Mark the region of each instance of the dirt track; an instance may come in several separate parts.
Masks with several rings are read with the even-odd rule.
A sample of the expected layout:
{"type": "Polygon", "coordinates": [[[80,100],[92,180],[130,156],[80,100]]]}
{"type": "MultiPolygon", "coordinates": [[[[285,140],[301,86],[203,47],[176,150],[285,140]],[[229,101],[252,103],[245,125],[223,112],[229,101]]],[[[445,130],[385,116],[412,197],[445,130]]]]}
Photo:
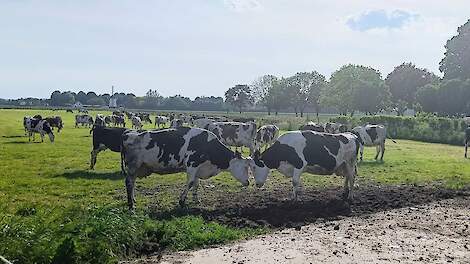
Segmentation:
{"type": "MultiPolygon", "coordinates": [[[[227,246],[190,252],[172,253],[168,255],[143,258],[132,263],[215,263],[313,263],[324,262],[328,263],[393,262],[470,263],[470,194],[468,190],[460,191],[443,189],[442,186],[414,186],[410,185],[388,186],[361,184],[355,191],[355,198],[353,204],[348,204],[339,199],[342,187],[334,187],[325,189],[305,188],[302,195],[303,202],[292,204],[288,198],[291,190],[285,182],[267,191],[241,191],[227,195],[223,190],[223,186],[217,186],[204,190],[200,193],[203,203],[199,205],[191,204],[189,209],[160,212],[157,205],[152,209],[154,218],[160,219],[178,215],[200,215],[206,219],[237,227],[256,226],[267,226],[280,230],[273,234],[227,246]]],[[[146,194],[157,190],[140,190],[146,194]]]]}

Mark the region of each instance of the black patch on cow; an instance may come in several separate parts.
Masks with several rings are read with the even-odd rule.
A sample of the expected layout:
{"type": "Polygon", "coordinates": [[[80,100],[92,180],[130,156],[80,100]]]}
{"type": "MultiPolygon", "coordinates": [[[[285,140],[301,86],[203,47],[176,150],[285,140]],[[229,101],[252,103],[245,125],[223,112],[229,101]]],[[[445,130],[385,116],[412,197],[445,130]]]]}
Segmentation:
{"type": "Polygon", "coordinates": [[[199,134],[191,138],[188,147],[188,152],[195,152],[189,156],[187,166],[192,165],[190,166],[196,167],[208,160],[214,165],[221,169],[229,169],[230,161],[235,157],[235,153],[229,149],[224,145],[216,138],[208,141],[209,131],[204,131],[199,134]]]}
{"type": "Polygon", "coordinates": [[[366,130],[367,133],[371,139],[372,142],[375,142],[377,139],[377,132],[376,127],[367,127],[366,130]]]}
{"type": "Polygon", "coordinates": [[[342,135],[337,135],[339,136],[335,136],[344,144],[347,144],[349,141],[349,139],[342,135]]]}
{"type": "Polygon", "coordinates": [[[170,161],[170,155],[174,155],[173,156],[175,160],[181,160],[179,153],[181,149],[185,142],[185,140],[183,137],[191,128],[184,127],[177,129],[169,129],[157,131],[153,131],[147,132],[151,138],[151,140],[145,148],[148,150],[153,148],[157,146],[159,150],[158,156],[158,160],[166,166],[168,166],[170,161]]]}
{"type": "Polygon", "coordinates": [[[260,159],[260,154],[258,150],[256,150],[253,157],[254,163],[259,167],[265,167],[265,165],[263,161],[261,160],[260,159]]]}
{"type": "Polygon", "coordinates": [[[276,169],[280,166],[280,162],[283,161],[287,162],[296,168],[299,169],[303,167],[303,162],[298,155],[293,147],[283,144],[279,143],[277,140],[273,145],[261,154],[261,159],[268,168],[272,169],[276,169]]]}
{"type": "Polygon", "coordinates": [[[364,143],[362,139],[362,138],[359,133],[353,130],[353,131],[350,132],[355,135],[357,139],[357,141],[359,144],[364,145],[364,143]]]}
{"type": "Polygon", "coordinates": [[[465,134],[466,142],[470,141],[470,126],[468,126],[465,130],[465,134]]]}
{"type": "Polygon", "coordinates": [[[298,129],[300,130],[303,131],[309,130],[319,132],[325,132],[325,128],[323,126],[315,124],[307,124],[302,126],[298,129]]]}
{"type": "Polygon", "coordinates": [[[48,134],[52,134],[52,132],[50,124],[46,121],[44,121],[42,129],[44,131],[48,134]]]}
{"type": "Polygon", "coordinates": [[[105,146],[109,149],[114,152],[121,152],[122,139],[127,139],[127,135],[122,136],[127,129],[125,128],[117,128],[97,127],[93,127],[93,150],[99,149],[101,144],[105,146]]]}
{"type": "Polygon", "coordinates": [[[221,130],[222,130],[219,136],[224,139],[229,139],[227,138],[234,140],[236,137],[236,133],[238,126],[239,125],[234,125],[227,123],[229,124],[224,124],[220,125],[221,130]]]}
{"type": "Polygon", "coordinates": [[[306,161],[309,166],[313,166],[317,165],[329,171],[333,171],[336,166],[336,159],[324,148],[326,147],[333,155],[337,155],[339,151],[340,145],[338,137],[346,138],[340,135],[340,136],[328,134],[324,134],[316,133],[309,131],[303,131],[302,134],[306,140],[306,145],[303,151],[304,156],[306,161]]]}

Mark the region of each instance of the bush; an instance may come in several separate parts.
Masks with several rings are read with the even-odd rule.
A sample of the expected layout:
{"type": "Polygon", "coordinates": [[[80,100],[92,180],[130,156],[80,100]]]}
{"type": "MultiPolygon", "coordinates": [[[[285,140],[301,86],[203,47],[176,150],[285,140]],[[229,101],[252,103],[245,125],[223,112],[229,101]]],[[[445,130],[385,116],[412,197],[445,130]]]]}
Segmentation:
{"type": "Polygon", "coordinates": [[[383,116],[364,116],[360,118],[344,116],[330,118],[330,121],[345,124],[351,129],[355,126],[369,124],[382,124],[386,126],[388,135],[393,138],[402,139],[406,139],[436,143],[442,143],[456,145],[462,145],[464,141],[464,135],[463,131],[467,125],[459,119],[444,118],[427,115],[420,115],[417,117],[383,116]]]}

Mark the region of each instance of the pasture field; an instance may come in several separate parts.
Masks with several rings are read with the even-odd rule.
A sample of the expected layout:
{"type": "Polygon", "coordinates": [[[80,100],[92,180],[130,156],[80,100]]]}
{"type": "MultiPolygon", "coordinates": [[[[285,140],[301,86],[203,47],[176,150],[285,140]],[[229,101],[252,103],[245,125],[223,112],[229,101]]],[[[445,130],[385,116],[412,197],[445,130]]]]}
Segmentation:
{"type": "MultiPolygon", "coordinates": [[[[201,182],[200,193],[201,204],[194,203],[188,196],[188,209],[177,208],[178,197],[186,180],[185,173],[158,176],[154,174],[146,178],[137,180],[137,212],[133,215],[128,213],[123,177],[120,173],[120,155],[109,151],[101,152],[94,171],[88,171],[91,147],[91,137],[87,128],[74,128],[74,114],[63,111],[35,110],[0,110],[0,255],[16,263],[114,263],[121,259],[159,252],[163,250],[184,250],[212,245],[254,236],[278,228],[301,225],[312,222],[319,217],[328,219],[343,215],[356,215],[430,202],[459,195],[470,184],[470,161],[463,158],[463,147],[399,140],[397,144],[388,141],[383,163],[372,161],[376,148],[365,148],[364,162],[359,165],[358,186],[355,190],[356,198],[350,206],[339,199],[344,181],[337,176],[318,176],[304,174],[302,180],[303,186],[302,201],[294,205],[288,200],[291,187],[290,181],[276,173],[272,173],[265,187],[258,189],[252,186],[244,189],[227,173],[223,173],[209,180],[201,182]],[[56,142],[50,143],[46,135],[44,143],[30,143],[24,133],[22,122],[23,116],[37,114],[45,116],[60,115],[64,120],[64,128],[59,134],[55,130],[56,142]]],[[[296,124],[304,120],[287,115],[275,117],[279,122],[296,124]]],[[[151,129],[154,125],[147,124],[144,128],[151,129]]],[[[98,112],[89,112],[93,117],[98,112]]]]}

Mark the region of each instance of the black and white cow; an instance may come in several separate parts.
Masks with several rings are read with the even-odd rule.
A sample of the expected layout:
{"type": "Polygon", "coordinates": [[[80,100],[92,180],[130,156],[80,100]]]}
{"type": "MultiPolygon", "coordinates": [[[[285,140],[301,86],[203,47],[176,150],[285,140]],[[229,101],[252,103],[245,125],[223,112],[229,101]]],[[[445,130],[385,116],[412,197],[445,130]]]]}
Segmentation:
{"type": "MultiPolygon", "coordinates": [[[[363,161],[363,154],[364,146],[376,146],[376,151],[375,161],[381,152],[380,160],[382,161],[384,156],[385,148],[385,143],[387,135],[385,126],[381,125],[367,125],[365,126],[358,126],[353,128],[352,133],[358,136],[359,140],[361,141],[360,156],[360,160],[363,161]]],[[[396,143],[393,139],[391,140],[396,143]]]]}
{"type": "Polygon", "coordinates": [[[96,126],[92,129],[93,135],[93,148],[91,152],[90,169],[93,170],[96,163],[96,159],[99,152],[104,150],[109,149],[114,152],[121,152],[122,140],[122,136],[126,128],[120,128],[116,127],[110,128],[102,126],[96,126]]]}
{"type": "MultiPolygon", "coordinates": [[[[112,118],[111,118],[114,124],[114,126],[120,126],[125,127],[126,125],[124,116],[116,115],[112,115],[112,118]]],[[[131,119],[132,121],[132,116],[131,119]]]]}
{"type": "Polygon", "coordinates": [[[94,120],[93,119],[90,115],[86,114],[82,115],[76,115],[75,118],[75,127],[77,128],[80,123],[83,127],[85,125],[86,127],[91,126],[94,124],[94,120]]]}
{"type": "Polygon", "coordinates": [[[106,125],[105,116],[101,114],[97,114],[95,118],[94,125],[93,127],[105,127],[106,125]]]}
{"type": "Polygon", "coordinates": [[[72,109],[68,109],[67,108],[66,113],[73,113],[73,110],[72,109]]]}
{"type": "Polygon", "coordinates": [[[172,120],[171,120],[170,124],[170,128],[178,128],[183,126],[183,121],[180,119],[176,119],[176,118],[172,120]]]}
{"type": "Polygon", "coordinates": [[[155,119],[155,127],[161,128],[160,127],[161,124],[164,127],[168,123],[169,119],[168,117],[164,116],[156,116],[155,119]]]}
{"type": "Polygon", "coordinates": [[[31,141],[31,137],[33,137],[33,142],[35,139],[35,133],[39,133],[41,137],[41,142],[44,142],[44,137],[47,133],[51,142],[54,142],[54,138],[55,138],[50,125],[45,119],[38,119],[27,117],[26,116],[24,120],[26,129],[28,131],[29,141],[31,141]]]}
{"type": "Polygon", "coordinates": [[[266,146],[266,148],[271,145],[276,141],[279,136],[279,128],[275,125],[264,125],[257,130],[255,141],[255,148],[256,150],[260,150],[263,146],[266,146]]]}
{"type": "Polygon", "coordinates": [[[136,116],[133,116],[131,119],[132,124],[132,128],[138,129],[142,129],[143,125],[141,120],[140,117],[136,116]]]}
{"type": "Polygon", "coordinates": [[[470,143],[470,126],[466,126],[468,127],[465,130],[465,152],[464,157],[467,158],[467,150],[468,146],[470,143]]]}
{"type": "Polygon", "coordinates": [[[325,125],[325,132],[330,133],[336,134],[337,133],[343,133],[347,131],[348,129],[346,125],[338,123],[331,122],[327,122],[325,125]]]}
{"type": "Polygon", "coordinates": [[[61,117],[59,116],[55,116],[51,117],[46,117],[45,120],[48,121],[48,122],[52,128],[55,127],[59,130],[57,131],[60,132],[63,128],[63,122],[61,117]]]}
{"type": "Polygon", "coordinates": [[[257,186],[261,187],[265,182],[271,169],[276,169],[281,173],[287,177],[291,177],[293,186],[293,200],[297,200],[301,174],[304,172],[309,172],[314,174],[327,175],[334,174],[345,177],[343,198],[352,200],[353,196],[352,188],[353,189],[355,177],[357,173],[357,156],[360,144],[356,136],[352,133],[334,134],[321,133],[309,130],[305,131],[296,131],[288,132],[279,137],[277,141],[269,148],[261,154],[257,150],[253,158],[252,168],[257,186]]]}
{"type": "Polygon", "coordinates": [[[227,146],[242,147],[244,146],[250,148],[250,155],[252,155],[255,149],[255,140],[257,129],[256,124],[252,122],[247,123],[233,122],[215,122],[207,125],[207,130],[212,132],[220,139],[222,143],[226,144],[227,146]]]}
{"type": "Polygon", "coordinates": [[[325,128],[320,124],[317,124],[313,122],[309,122],[306,124],[301,126],[299,129],[301,131],[309,130],[319,132],[325,132],[325,128]]]}
{"type": "Polygon", "coordinates": [[[149,123],[151,124],[152,122],[150,118],[150,115],[147,113],[137,113],[137,115],[141,120],[141,122],[145,123],[149,123]]]}
{"type": "Polygon", "coordinates": [[[255,122],[255,119],[253,118],[237,117],[239,118],[233,118],[232,121],[235,122],[246,123],[251,122],[255,122]]]}
{"type": "Polygon", "coordinates": [[[197,201],[197,191],[199,179],[206,179],[216,175],[223,171],[230,171],[233,176],[245,186],[249,185],[249,167],[252,161],[250,158],[243,158],[240,153],[234,152],[221,143],[214,134],[204,129],[184,127],[176,129],[166,129],[154,131],[138,132],[134,132],[126,131],[123,135],[123,145],[122,152],[124,163],[124,168],[126,175],[126,185],[129,209],[133,210],[135,201],[134,194],[135,178],[148,176],[153,173],[163,174],[167,174],[186,171],[187,175],[187,184],[180,197],[179,204],[184,205],[188,191],[192,188],[193,192],[193,198],[197,201]]]}
{"type": "Polygon", "coordinates": [[[202,119],[197,119],[192,121],[192,123],[195,127],[207,129],[207,127],[211,124],[215,122],[215,120],[207,118],[200,118],[202,119]]]}

